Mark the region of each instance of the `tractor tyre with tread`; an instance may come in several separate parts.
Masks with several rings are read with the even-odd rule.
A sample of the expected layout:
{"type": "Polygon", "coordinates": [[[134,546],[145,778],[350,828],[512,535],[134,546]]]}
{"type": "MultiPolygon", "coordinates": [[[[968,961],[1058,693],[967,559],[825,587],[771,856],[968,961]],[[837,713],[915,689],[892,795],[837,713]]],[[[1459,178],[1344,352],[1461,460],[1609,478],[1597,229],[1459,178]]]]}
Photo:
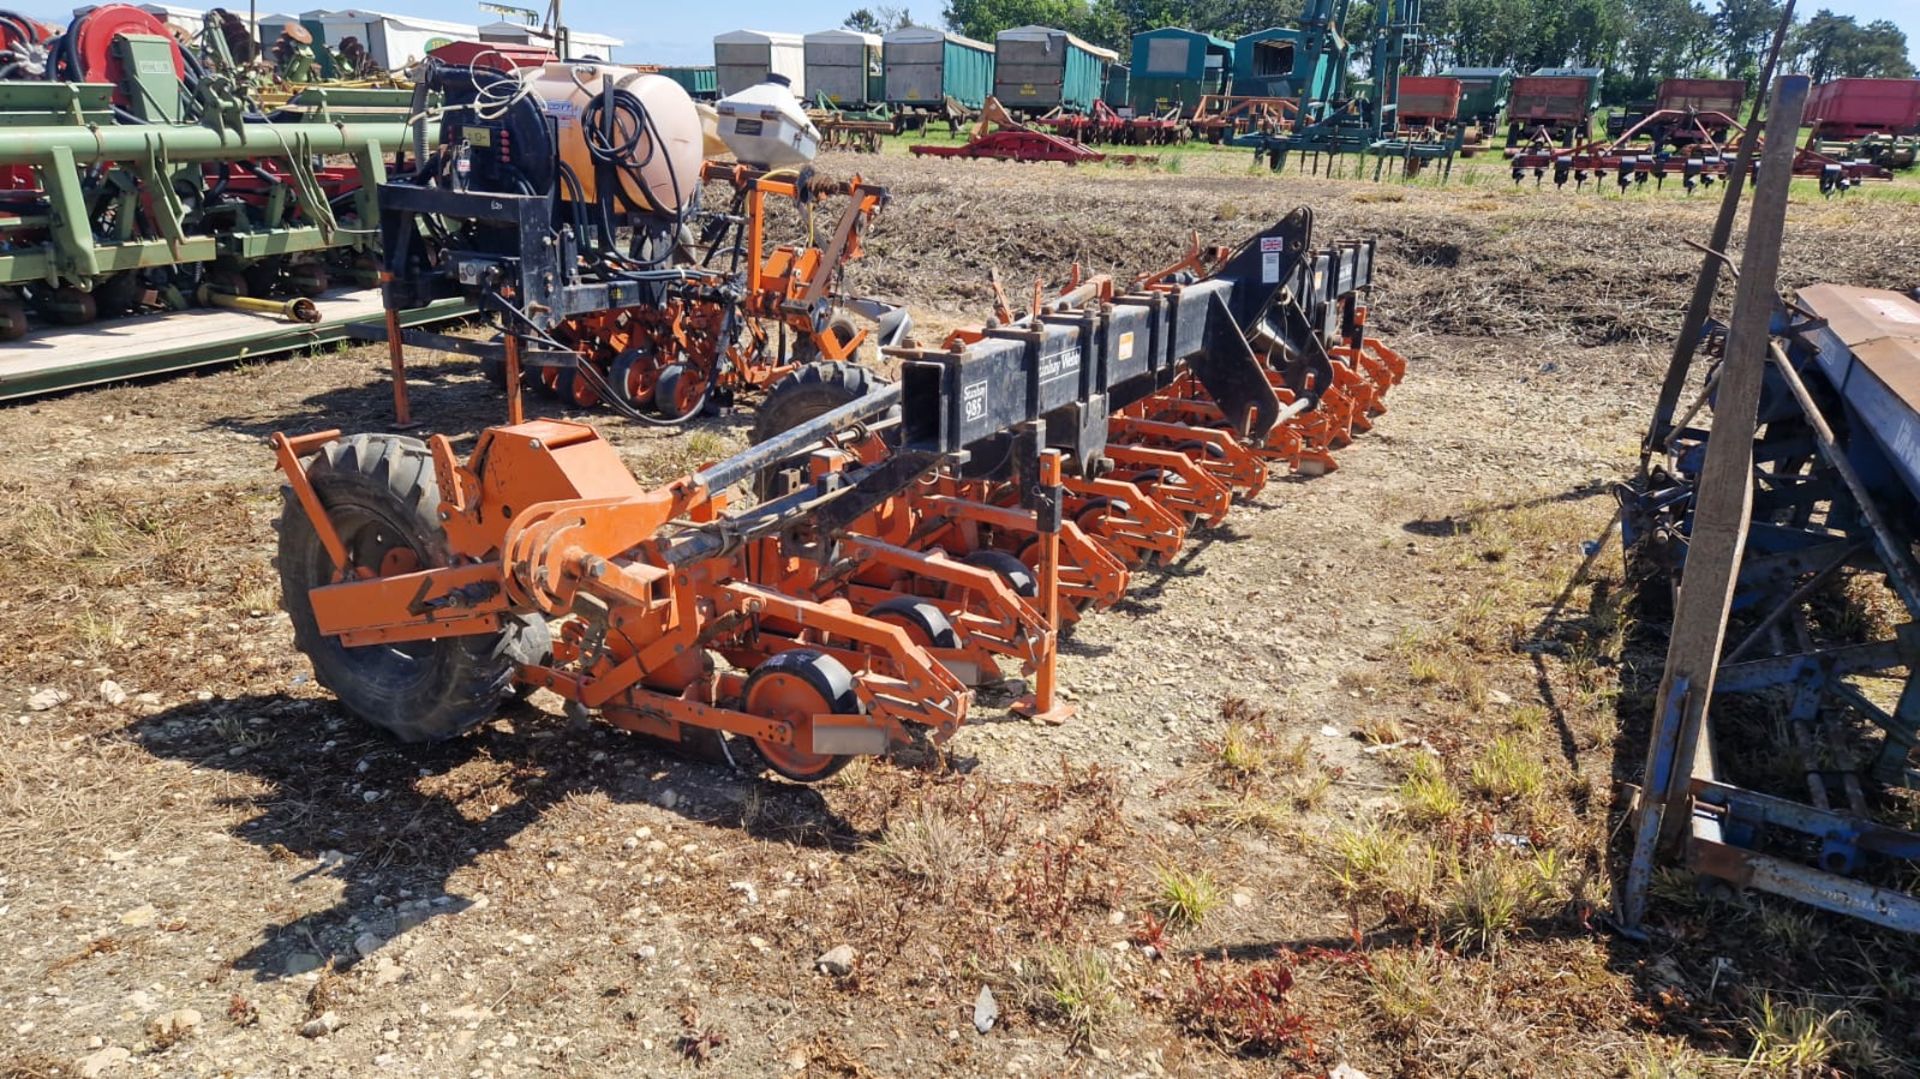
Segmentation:
{"type": "MultiPolygon", "coordinates": [[[[784,376],[771,387],[760,404],[751,431],[751,442],[758,445],[817,417],[865,396],[885,380],[860,365],[849,362],[830,361],[807,364],[784,376]]],[[[804,463],[803,459],[780,462],[764,471],[756,482],[757,495],[764,500],[786,493],[780,473],[804,463]]]]}
{"type": "MultiPolygon", "coordinates": [[[[332,563],[305,511],[289,493],[279,524],[278,568],[284,605],[293,625],[296,648],[310,658],[317,682],[335,694],[344,709],[406,743],[449,739],[490,718],[512,691],[518,664],[542,661],[552,651],[548,625],[535,615],[511,617],[500,631],[419,641],[349,647],[319,631],[308,592],[333,581],[332,563]]],[[[326,444],[307,465],[307,476],[355,565],[384,575],[450,564],[450,554],[438,513],[441,500],[429,451],[420,440],[392,435],[356,435],[326,444]]]]}

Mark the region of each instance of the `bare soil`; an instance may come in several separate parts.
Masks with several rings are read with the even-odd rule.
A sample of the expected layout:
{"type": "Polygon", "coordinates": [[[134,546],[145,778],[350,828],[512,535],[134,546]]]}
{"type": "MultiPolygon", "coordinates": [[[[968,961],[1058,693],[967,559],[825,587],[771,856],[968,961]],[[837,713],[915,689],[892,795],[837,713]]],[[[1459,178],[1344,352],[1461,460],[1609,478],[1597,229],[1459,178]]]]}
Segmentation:
{"type": "MultiPolygon", "coordinates": [[[[1920,1049],[1901,943],[1783,905],[1703,900],[1667,887],[1644,945],[1606,931],[1618,785],[1638,771],[1646,673],[1616,606],[1618,548],[1575,577],[1609,516],[1700,257],[1680,241],[1706,237],[1715,203],[1674,193],[1620,198],[1513,189],[1496,172],[1447,186],[1350,183],[1246,172],[1241,154],[1186,153],[1179,171],[842,158],[893,190],[849,288],[909,303],[926,337],[985,315],[989,267],[1013,284],[1170,262],[1189,241],[1231,242],[1302,203],[1316,209],[1321,237],[1377,236],[1375,326],[1412,367],[1386,414],[1323,478],[1277,480],[1165,571],[1137,574],[1129,599],[1081,624],[1061,664],[1078,716],[1059,727],[1014,718],[1011,687],[984,692],[943,767],[861,764],[819,789],[770,784],[666,755],[610,729],[570,724],[547,693],[450,745],[402,748],[340,713],[294,650],[270,564],[280,500],[267,433],[383,429],[390,415],[380,353],[349,349],[73,394],[7,408],[0,445],[0,1075],[1323,1075],[1343,1063],[1368,1075],[1900,1074],[1920,1049]],[[854,952],[847,974],[822,973],[815,960],[842,944],[854,952]],[[1763,1054],[1815,1027],[1807,1060],[1763,1054]],[[987,1034],[973,1023],[983,986],[998,1012],[987,1034]],[[67,699],[37,711],[27,701],[50,688],[67,699]]],[[[1802,195],[1792,209],[1783,280],[1920,287],[1920,204],[1802,195]]],[[[671,433],[596,416],[642,478],[661,481],[743,445],[752,405],[671,433]]],[[[501,410],[472,363],[441,356],[417,361],[414,406],[432,429],[468,441],[501,410]]]]}

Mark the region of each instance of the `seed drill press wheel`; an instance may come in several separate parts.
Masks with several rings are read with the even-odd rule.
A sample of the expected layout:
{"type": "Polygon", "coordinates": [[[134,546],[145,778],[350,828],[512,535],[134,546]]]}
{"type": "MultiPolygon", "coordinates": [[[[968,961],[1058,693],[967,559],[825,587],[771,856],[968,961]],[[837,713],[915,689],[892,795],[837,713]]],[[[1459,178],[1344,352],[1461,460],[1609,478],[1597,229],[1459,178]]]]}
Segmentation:
{"type": "MultiPolygon", "coordinates": [[[[317,682],[332,692],[350,712],[407,743],[450,738],[491,717],[512,690],[516,668],[523,662],[544,662],[552,649],[547,623],[533,615],[512,618],[496,633],[351,647],[318,631],[309,592],[334,581],[333,566],[308,516],[290,495],[281,517],[278,558],[283,605],[293,624],[296,647],[311,659],[317,682]]],[[[428,449],[419,440],[387,435],[358,435],[328,443],[311,461],[306,474],[348,552],[351,567],[386,576],[449,564],[448,543],[437,514],[441,499],[428,449]]]]}
{"type": "Polygon", "coordinates": [[[755,763],[799,783],[817,783],[830,777],[850,763],[850,755],[819,754],[812,751],[813,716],[821,714],[861,714],[865,711],[854,690],[852,674],[836,659],[821,652],[802,648],[776,654],[759,665],[748,678],[742,691],[744,712],[789,723],[794,733],[792,745],[782,745],[755,739],[736,740],[752,750],[742,767],[756,771],[755,763]]]}

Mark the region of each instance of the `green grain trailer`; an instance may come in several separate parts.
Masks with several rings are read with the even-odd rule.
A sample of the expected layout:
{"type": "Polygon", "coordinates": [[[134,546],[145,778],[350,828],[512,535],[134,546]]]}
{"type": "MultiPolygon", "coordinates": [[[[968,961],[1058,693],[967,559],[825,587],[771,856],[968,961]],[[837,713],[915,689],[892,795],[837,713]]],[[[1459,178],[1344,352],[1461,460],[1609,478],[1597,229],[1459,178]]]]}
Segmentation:
{"type": "Polygon", "coordinates": [[[1132,38],[1130,103],[1137,114],[1164,113],[1177,106],[1184,115],[1191,115],[1203,95],[1228,93],[1233,69],[1235,43],[1216,36],[1176,27],[1165,27],[1137,34],[1132,38]]]}
{"type": "Polygon", "coordinates": [[[700,101],[712,101],[718,98],[717,69],[711,65],[694,65],[690,66],[672,66],[660,68],[659,73],[675,81],[692,97],[700,101]]]}
{"type": "Polygon", "coordinates": [[[1461,97],[1459,105],[1459,118],[1464,122],[1478,126],[1483,131],[1489,131],[1497,127],[1500,115],[1505,109],[1515,72],[1509,67],[1471,67],[1455,66],[1443,70],[1439,75],[1458,80],[1461,84],[1461,97]]]}
{"type": "Polygon", "coordinates": [[[1103,83],[1102,100],[1111,108],[1117,111],[1129,107],[1129,97],[1131,85],[1131,72],[1128,65],[1115,63],[1107,67],[1103,83]]]}
{"type": "Polygon", "coordinates": [[[1244,35],[1234,41],[1232,92],[1238,96],[1301,98],[1311,101],[1325,101],[1341,91],[1345,73],[1337,69],[1330,54],[1306,47],[1306,34],[1297,29],[1274,27],[1244,35]]]}
{"type": "Polygon", "coordinates": [[[936,29],[909,25],[888,33],[883,40],[884,101],[895,108],[938,109],[947,96],[969,109],[979,109],[994,89],[995,46],[936,29]]]}
{"type": "Polygon", "coordinates": [[[804,35],[803,44],[805,77],[810,97],[816,101],[823,98],[834,107],[846,110],[860,110],[877,103],[878,80],[882,59],[882,40],[879,35],[837,28],[804,35]]]}
{"type": "Polygon", "coordinates": [[[1062,30],[1039,26],[1025,26],[1001,31],[996,38],[995,95],[1005,107],[1019,112],[1040,113],[1059,107],[1073,113],[1088,113],[1104,93],[1106,67],[1117,62],[1119,54],[1086,42],[1062,30]]]}

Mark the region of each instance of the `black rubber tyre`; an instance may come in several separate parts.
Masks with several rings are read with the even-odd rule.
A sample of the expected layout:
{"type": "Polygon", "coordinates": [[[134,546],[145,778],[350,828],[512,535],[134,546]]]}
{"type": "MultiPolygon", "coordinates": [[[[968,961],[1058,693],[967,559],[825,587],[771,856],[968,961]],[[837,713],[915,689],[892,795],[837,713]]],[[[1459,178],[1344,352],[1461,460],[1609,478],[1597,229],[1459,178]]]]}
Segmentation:
{"type": "Polygon", "coordinates": [[[1197,460],[1221,461],[1226,457],[1225,450],[1216,443],[1196,439],[1179,443],[1174,446],[1174,450],[1197,460]]]}
{"type": "Polygon", "coordinates": [[[919,645],[945,649],[959,648],[958,636],[946,614],[931,602],[911,596],[895,596],[878,604],[866,612],[866,617],[900,626],[908,631],[908,635],[919,645]]]}
{"type": "Polygon", "coordinates": [[[141,293],[140,281],[133,271],[110,276],[95,285],[94,293],[97,311],[103,317],[114,318],[130,313],[137,304],[141,293]]]}
{"type": "MultiPolygon", "coordinates": [[[[284,607],[292,621],[296,648],[309,657],[318,683],[334,693],[346,710],[406,743],[450,738],[491,717],[511,690],[517,663],[540,661],[552,648],[545,621],[530,617],[516,619],[497,633],[348,648],[318,631],[308,592],[333,580],[330,560],[305,512],[289,494],[279,525],[278,565],[284,607]]],[[[328,443],[312,460],[307,475],[355,564],[390,573],[448,564],[447,540],[438,518],[439,494],[429,452],[419,440],[390,435],[358,435],[328,443]]]]}
{"type": "MultiPolygon", "coordinates": [[[[756,444],[767,441],[827,412],[865,396],[884,380],[857,364],[842,362],[821,362],[807,364],[781,378],[768,392],[758,409],[751,432],[751,441],[756,444]]],[[[803,466],[804,462],[798,458],[776,464],[763,472],[756,483],[757,495],[764,500],[786,493],[789,486],[782,472],[803,466]]]]}
{"type": "Polygon", "coordinates": [[[1107,526],[1109,514],[1125,517],[1131,514],[1131,507],[1126,501],[1102,496],[1097,496],[1087,500],[1072,516],[1072,520],[1085,532],[1093,536],[1106,536],[1109,530],[1107,526]]]}
{"type": "Polygon", "coordinates": [[[98,318],[97,302],[91,293],[72,286],[65,286],[52,291],[42,312],[51,320],[69,326],[89,324],[98,318]]]}
{"type": "Polygon", "coordinates": [[[974,551],[960,560],[965,564],[994,571],[1002,577],[1016,594],[1024,598],[1033,598],[1038,595],[1039,589],[1038,581],[1032,570],[1014,554],[996,549],[974,551]]]}
{"type": "MultiPolygon", "coordinates": [[[[1131,482],[1143,488],[1151,495],[1154,489],[1160,487],[1183,488],[1187,486],[1185,478],[1176,472],[1159,468],[1151,468],[1132,477],[1131,482]]],[[[1184,522],[1190,527],[1197,521],[1197,514],[1187,511],[1179,511],[1184,522]]]]}
{"type": "MultiPolygon", "coordinates": [[[[858,353],[843,361],[827,361],[811,339],[803,337],[795,343],[792,352],[792,361],[804,365],[812,365],[825,362],[854,364],[858,362],[858,353]]],[[[828,323],[827,330],[842,347],[853,340],[860,330],[851,317],[843,313],[834,315],[828,323]]]]}
{"type": "Polygon", "coordinates": [[[331,287],[331,278],[324,266],[316,263],[302,263],[291,268],[288,272],[288,286],[296,295],[311,299],[317,299],[326,293],[331,287]]]}
{"type": "MultiPolygon", "coordinates": [[[[853,676],[837,659],[814,650],[801,648],[776,654],[757,666],[745,682],[742,693],[743,708],[752,712],[764,693],[780,681],[805,683],[828,711],[837,714],[862,714],[863,707],[855,691],[853,676]]],[[[796,747],[767,746],[748,738],[732,738],[729,742],[737,766],[751,772],[773,771],[793,781],[807,784],[818,783],[837,773],[853,759],[850,755],[816,755],[796,747]]],[[[800,736],[810,739],[810,728],[802,728],[800,736]]]]}
{"type": "Polygon", "coordinates": [[[670,421],[690,420],[704,411],[707,400],[710,395],[708,388],[699,386],[700,373],[687,366],[675,363],[667,365],[659,371],[652,397],[653,410],[660,416],[670,421]]]}
{"type": "Polygon", "coordinates": [[[587,411],[599,407],[601,400],[597,387],[585,377],[580,375],[578,365],[591,362],[583,357],[578,360],[575,367],[564,369],[559,376],[556,388],[557,395],[564,408],[579,411],[587,411]]]}
{"type": "Polygon", "coordinates": [[[610,387],[626,406],[636,409],[650,407],[654,397],[658,374],[656,357],[651,349],[632,347],[621,352],[615,359],[611,367],[608,380],[610,387]]]}

